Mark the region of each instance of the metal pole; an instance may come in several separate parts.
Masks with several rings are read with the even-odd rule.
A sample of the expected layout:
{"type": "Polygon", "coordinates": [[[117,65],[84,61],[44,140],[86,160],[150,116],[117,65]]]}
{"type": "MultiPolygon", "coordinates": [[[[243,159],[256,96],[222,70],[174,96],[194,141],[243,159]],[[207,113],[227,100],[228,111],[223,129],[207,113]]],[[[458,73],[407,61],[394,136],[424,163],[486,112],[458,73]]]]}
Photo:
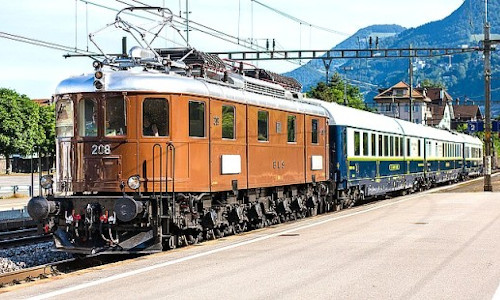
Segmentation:
{"type": "MultiPolygon", "coordinates": [[[[409,57],[410,55],[409,62],[409,106],[410,104],[409,111],[409,122],[413,122],[413,100],[412,96],[413,90],[412,84],[413,86],[413,64],[411,54],[412,56],[412,51],[410,50],[409,57]]],[[[410,49],[412,48],[412,45],[410,45],[410,49]]]]}
{"type": "Polygon", "coordinates": [[[484,58],[485,56],[484,65],[485,89],[485,134],[484,138],[485,148],[485,155],[484,162],[485,166],[484,175],[484,191],[492,191],[491,176],[491,113],[490,109],[491,93],[491,65],[490,58],[491,52],[490,29],[490,25],[487,19],[487,0],[485,0],[485,14],[484,37],[484,58]]]}
{"type": "Polygon", "coordinates": [[[345,70],[344,73],[344,104],[346,107],[348,103],[347,96],[347,74],[345,70]]]}
{"type": "Polygon", "coordinates": [[[186,40],[188,44],[189,47],[189,13],[190,13],[189,11],[188,0],[186,0],[186,40]]]}

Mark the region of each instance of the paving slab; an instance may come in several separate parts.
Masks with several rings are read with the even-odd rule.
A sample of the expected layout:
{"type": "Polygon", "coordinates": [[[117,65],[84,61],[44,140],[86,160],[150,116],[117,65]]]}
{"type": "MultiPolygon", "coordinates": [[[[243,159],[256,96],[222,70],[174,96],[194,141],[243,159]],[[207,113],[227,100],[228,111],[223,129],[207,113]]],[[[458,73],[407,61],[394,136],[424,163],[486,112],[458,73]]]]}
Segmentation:
{"type": "Polygon", "coordinates": [[[322,299],[342,298],[353,299],[491,299],[500,285],[500,193],[427,193],[391,199],[336,213],[316,217],[179,249],[24,285],[0,290],[0,298],[30,298],[44,299],[91,298],[150,299],[155,298],[196,299],[303,299],[307,298],[322,299]]]}

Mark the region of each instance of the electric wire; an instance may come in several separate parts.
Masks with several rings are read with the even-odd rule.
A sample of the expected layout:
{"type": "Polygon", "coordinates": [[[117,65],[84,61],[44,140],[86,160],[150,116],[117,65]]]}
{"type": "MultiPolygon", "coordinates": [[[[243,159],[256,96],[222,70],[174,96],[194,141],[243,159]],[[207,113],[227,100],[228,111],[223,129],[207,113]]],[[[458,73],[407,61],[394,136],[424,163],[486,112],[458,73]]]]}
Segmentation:
{"type": "Polygon", "coordinates": [[[91,52],[73,47],[54,43],[40,40],[26,37],[20,35],[16,35],[0,31],[0,38],[3,38],[36,46],[44,47],[46,48],[73,53],[88,55],[97,55],[97,53],[91,52]]]}
{"type": "Polygon", "coordinates": [[[350,34],[331,29],[324,27],[312,24],[308,22],[293,16],[289,14],[277,9],[256,0],[251,0],[252,4],[254,2],[282,16],[301,24],[308,25],[316,29],[335,34],[345,36],[350,36],[350,34]]]}

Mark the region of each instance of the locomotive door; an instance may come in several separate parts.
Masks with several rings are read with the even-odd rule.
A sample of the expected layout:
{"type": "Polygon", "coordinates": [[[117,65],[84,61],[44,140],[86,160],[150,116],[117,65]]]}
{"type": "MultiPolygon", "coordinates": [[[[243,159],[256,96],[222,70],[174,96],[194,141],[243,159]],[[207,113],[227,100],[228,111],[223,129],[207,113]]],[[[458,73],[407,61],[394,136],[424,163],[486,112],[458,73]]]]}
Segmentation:
{"type": "Polygon", "coordinates": [[[210,100],[210,107],[209,125],[210,129],[210,187],[212,192],[227,191],[247,188],[247,171],[246,134],[247,130],[246,125],[246,105],[232,102],[217,100],[210,100]]]}

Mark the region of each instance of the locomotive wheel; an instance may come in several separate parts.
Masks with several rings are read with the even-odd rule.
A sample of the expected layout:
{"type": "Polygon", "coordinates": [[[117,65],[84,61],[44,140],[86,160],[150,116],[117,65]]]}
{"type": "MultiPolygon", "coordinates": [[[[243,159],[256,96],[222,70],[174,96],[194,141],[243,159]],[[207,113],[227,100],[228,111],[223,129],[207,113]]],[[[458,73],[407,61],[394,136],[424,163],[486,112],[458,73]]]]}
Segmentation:
{"type": "Polygon", "coordinates": [[[178,239],[176,235],[171,235],[173,236],[170,236],[167,242],[167,245],[166,245],[168,249],[173,249],[177,248],[177,245],[178,239]]]}

